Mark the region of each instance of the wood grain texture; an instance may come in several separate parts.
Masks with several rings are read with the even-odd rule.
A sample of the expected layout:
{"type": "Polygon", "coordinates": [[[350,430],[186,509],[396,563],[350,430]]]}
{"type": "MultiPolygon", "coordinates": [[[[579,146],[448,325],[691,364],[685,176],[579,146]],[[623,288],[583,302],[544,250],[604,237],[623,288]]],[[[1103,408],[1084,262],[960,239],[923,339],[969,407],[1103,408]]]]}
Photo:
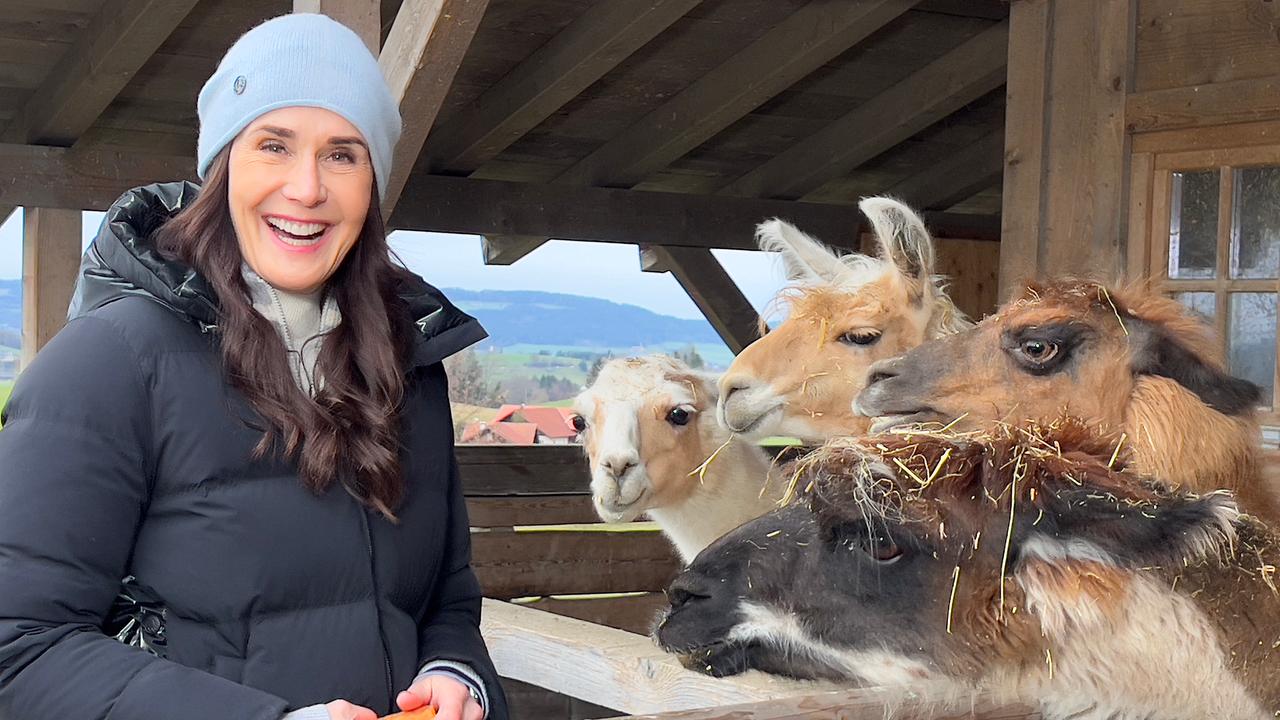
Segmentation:
{"type": "Polygon", "coordinates": [[[77,279],[81,250],[81,212],[74,210],[26,207],[24,211],[22,254],[23,258],[22,349],[22,367],[27,367],[36,354],[66,323],[68,306],[77,279]]]}
{"type": "Polygon", "coordinates": [[[400,140],[396,146],[391,174],[384,189],[383,212],[387,218],[391,216],[433,124],[444,102],[490,0],[403,0],[379,58],[379,65],[405,122],[400,140]]]}
{"type": "MultiPolygon", "coordinates": [[[[782,217],[820,238],[847,238],[862,220],[857,206],[590,187],[580,187],[427,175],[419,175],[408,189],[405,199],[389,222],[395,228],[495,235],[524,235],[634,244],[653,244],[656,239],[669,246],[755,249],[754,225],[771,217],[782,217]]],[[[925,213],[925,219],[936,236],[972,239],[996,239],[999,235],[999,218],[953,213],[925,213]]]]}
{"type": "Polygon", "coordinates": [[[574,98],[698,4],[702,0],[606,0],[593,5],[468,106],[461,109],[445,124],[432,132],[423,150],[432,172],[469,175],[574,98]]]}
{"type": "Polygon", "coordinates": [[[592,185],[631,186],[688,152],[738,119],[907,11],[917,0],[869,0],[861,3],[815,2],[804,6],[742,51],[692,83],[689,87],[644,117],[559,176],[557,182],[592,185]]]}
{"type": "Polygon", "coordinates": [[[511,497],[467,497],[467,504],[469,520],[472,527],[510,527],[520,525],[550,525],[600,522],[592,504],[590,492],[575,494],[528,495],[511,497]]]}
{"type": "Polygon", "coordinates": [[[889,89],[723,188],[721,194],[750,197],[800,198],[883,152],[1005,83],[1009,27],[1007,23],[998,23],[889,89]]]}
{"type": "MultiPolygon", "coordinates": [[[[1238,123],[1280,119],[1280,74],[1265,77],[1239,80],[1196,86],[1149,91],[1128,96],[1126,113],[1128,128],[1134,132],[1191,127],[1214,126],[1238,123]]],[[[1280,70],[1280,66],[1273,66],[1272,70],[1280,70]]]]}
{"type": "Polygon", "coordinates": [[[3,142],[71,145],[86,131],[196,4],[196,0],[107,0],[98,9],[85,28],[74,35],[74,41],[15,118],[8,123],[0,137],[3,142]]]}
{"type": "Polygon", "coordinates": [[[481,631],[500,675],[630,713],[664,712],[801,695],[832,689],[831,685],[787,680],[754,672],[728,678],[712,678],[683,668],[675,657],[663,652],[648,637],[488,599],[484,600],[481,631]]]}
{"type": "Polygon", "coordinates": [[[1171,88],[1230,82],[1273,74],[1280,65],[1280,6],[1270,0],[1137,0],[1135,53],[1136,61],[1134,89],[1140,93],[1171,88]]]}
{"type": "Polygon", "coordinates": [[[1003,300],[1022,284],[1036,276],[1042,234],[1041,215],[1041,195],[1046,165],[1047,78],[1049,70],[1051,0],[1021,0],[1010,7],[1009,57],[1015,59],[1008,67],[1002,209],[1001,254],[998,296],[1003,300]]]}
{"type": "Polygon", "coordinates": [[[560,594],[580,594],[660,591],[666,587],[678,572],[680,564],[669,541],[656,531],[630,532],[550,531],[524,532],[491,530],[472,532],[472,565],[486,597],[506,598],[560,594]]]}
{"type": "Polygon", "coordinates": [[[544,597],[532,602],[521,602],[520,606],[577,619],[646,636],[650,634],[661,614],[669,606],[665,594],[658,592],[603,598],[566,596],[544,597]]]}

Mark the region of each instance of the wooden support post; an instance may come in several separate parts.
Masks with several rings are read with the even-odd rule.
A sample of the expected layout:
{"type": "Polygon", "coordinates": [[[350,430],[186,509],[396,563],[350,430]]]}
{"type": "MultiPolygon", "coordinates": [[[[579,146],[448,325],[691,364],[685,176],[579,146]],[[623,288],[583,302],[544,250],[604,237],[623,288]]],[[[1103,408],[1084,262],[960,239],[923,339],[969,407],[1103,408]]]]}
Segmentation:
{"type": "Polygon", "coordinates": [[[1125,127],[1126,95],[1132,83],[1134,0],[1022,0],[1011,5],[1010,55],[1006,131],[1000,294],[1003,300],[1020,282],[1039,277],[1074,273],[1114,282],[1125,270],[1130,140],[1125,127]]]}
{"type": "Polygon", "coordinates": [[[24,215],[23,255],[23,329],[22,366],[26,368],[38,351],[65,325],[68,306],[75,284],[81,253],[81,212],[77,210],[38,208],[25,208],[24,215]]]}
{"type": "Polygon", "coordinates": [[[367,45],[374,56],[379,54],[381,43],[381,0],[293,0],[293,13],[315,13],[324,14],[352,29],[367,45]]]}

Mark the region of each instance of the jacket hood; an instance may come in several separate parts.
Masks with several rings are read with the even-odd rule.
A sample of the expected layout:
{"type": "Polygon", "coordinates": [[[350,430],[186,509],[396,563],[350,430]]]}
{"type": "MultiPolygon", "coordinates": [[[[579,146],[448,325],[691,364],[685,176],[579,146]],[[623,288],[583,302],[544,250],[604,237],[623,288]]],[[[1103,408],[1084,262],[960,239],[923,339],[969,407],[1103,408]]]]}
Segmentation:
{"type": "MultiPolygon", "coordinates": [[[[219,302],[207,280],[188,264],[162,257],[152,240],[158,227],[197,198],[199,186],[186,181],[150,185],[129,190],[111,206],[95,239],[83,255],[78,281],[67,314],[71,320],[121,298],[138,295],[154,300],[198,326],[204,333],[217,330],[219,302]]],[[[479,322],[453,305],[439,290],[412,274],[396,291],[408,306],[418,335],[411,364],[429,366],[487,337],[479,322]]]]}

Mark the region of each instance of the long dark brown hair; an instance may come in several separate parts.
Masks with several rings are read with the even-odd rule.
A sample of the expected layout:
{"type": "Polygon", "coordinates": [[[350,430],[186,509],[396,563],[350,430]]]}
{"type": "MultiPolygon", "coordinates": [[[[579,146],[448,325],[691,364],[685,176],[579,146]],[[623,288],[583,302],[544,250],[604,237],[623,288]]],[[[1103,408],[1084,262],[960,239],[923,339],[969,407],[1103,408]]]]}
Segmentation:
{"type": "Polygon", "coordinates": [[[274,326],[253,308],[242,272],[243,261],[229,211],[227,149],[212,162],[203,188],[197,199],[161,227],[156,236],[157,249],[169,258],[184,261],[205,277],[218,297],[222,365],[230,384],[241,392],[267,423],[253,456],[262,458],[279,442],[284,456],[297,464],[303,484],[319,494],[340,480],[353,495],[391,519],[404,491],[399,454],[398,416],[404,393],[404,368],[412,329],[405,304],[395,291],[408,272],[392,263],[375,183],[371,191],[370,205],[356,243],[326,285],[326,291],[337,301],[343,321],[324,337],[316,368],[324,383],[313,399],[299,388],[288,365],[286,348],[274,326]]]}

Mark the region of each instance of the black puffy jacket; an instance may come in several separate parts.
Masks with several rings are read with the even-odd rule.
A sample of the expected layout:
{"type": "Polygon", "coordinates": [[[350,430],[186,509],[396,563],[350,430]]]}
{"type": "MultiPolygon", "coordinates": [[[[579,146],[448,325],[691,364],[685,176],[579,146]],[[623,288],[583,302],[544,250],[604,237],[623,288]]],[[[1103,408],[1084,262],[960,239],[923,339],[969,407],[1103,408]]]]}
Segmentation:
{"type": "Polygon", "coordinates": [[[70,321],[20,377],[7,407],[0,437],[0,718],[30,720],[94,719],[277,720],[286,710],[342,697],[385,714],[425,661],[442,658],[468,664],[485,680],[494,720],[508,716],[502,691],[479,632],[480,589],[471,568],[468,523],[457,476],[443,358],[485,337],[480,325],[423,282],[402,290],[420,333],[410,365],[401,427],[407,492],[396,525],[369,511],[338,486],[318,496],[303,487],[293,466],[279,458],[251,459],[259,434],[245,422],[256,416],[246,400],[223,380],[217,342],[215,297],[199,274],[160,258],[148,238],[168,216],[195,197],[195,185],[166,183],[133,190],[113,206],[82,267],[70,321]],[[120,643],[102,632],[105,617],[126,574],[150,588],[165,606],[165,659],[120,643]]]}

